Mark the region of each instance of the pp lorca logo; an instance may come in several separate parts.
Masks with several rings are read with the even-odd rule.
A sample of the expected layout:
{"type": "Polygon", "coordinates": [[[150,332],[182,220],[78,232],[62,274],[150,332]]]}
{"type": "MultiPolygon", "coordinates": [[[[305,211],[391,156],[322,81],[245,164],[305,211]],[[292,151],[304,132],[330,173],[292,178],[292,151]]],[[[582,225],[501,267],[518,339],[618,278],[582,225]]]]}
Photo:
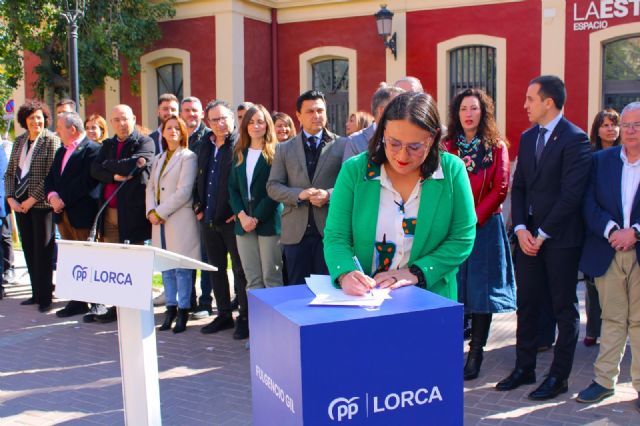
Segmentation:
{"type": "Polygon", "coordinates": [[[358,405],[355,401],[359,399],[359,397],[354,397],[349,399],[341,397],[333,400],[329,405],[328,410],[328,414],[331,420],[341,421],[346,417],[349,421],[358,411],[358,405]]]}
{"type": "Polygon", "coordinates": [[[71,273],[74,280],[78,282],[87,282],[93,284],[106,284],[125,285],[132,286],[133,284],[132,277],[130,273],[103,270],[96,268],[90,268],[86,266],[79,265],[75,265],[72,269],[71,273]]]}
{"type": "MultiPolygon", "coordinates": [[[[364,396],[366,416],[374,415],[379,413],[401,409],[409,409],[435,402],[444,402],[438,386],[435,386],[430,389],[426,388],[420,388],[416,390],[409,390],[398,392],[392,392],[385,395],[376,395],[365,393],[365,398],[364,396]]],[[[340,422],[344,420],[350,420],[359,413],[360,409],[359,401],[360,397],[356,396],[349,399],[344,397],[339,397],[332,400],[328,406],[328,415],[331,420],[340,422]]]]}
{"type": "Polygon", "coordinates": [[[82,281],[84,282],[88,277],[88,270],[87,266],[75,265],[72,270],[72,277],[77,281],[82,281]]]}

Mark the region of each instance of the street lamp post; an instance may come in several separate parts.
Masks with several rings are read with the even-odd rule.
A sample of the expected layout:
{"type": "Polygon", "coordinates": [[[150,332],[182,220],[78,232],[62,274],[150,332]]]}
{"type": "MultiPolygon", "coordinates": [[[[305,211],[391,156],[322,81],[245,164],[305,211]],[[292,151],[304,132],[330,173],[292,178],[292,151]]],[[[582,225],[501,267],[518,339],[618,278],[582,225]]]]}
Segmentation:
{"type": "Polygon", "coordinates": [[[76,5],[70,5],[68,0],[65,0],[65,10],[60,14],[66,19],[68,26],[69,54],[70,80],[71,97],[75,103],[76,112],[79,111],[79,84],[78,61],[78,50],[77,46],[79,21],[84,15],[85,4],[85,0],[76,0],[72,3],[76,5]]]}

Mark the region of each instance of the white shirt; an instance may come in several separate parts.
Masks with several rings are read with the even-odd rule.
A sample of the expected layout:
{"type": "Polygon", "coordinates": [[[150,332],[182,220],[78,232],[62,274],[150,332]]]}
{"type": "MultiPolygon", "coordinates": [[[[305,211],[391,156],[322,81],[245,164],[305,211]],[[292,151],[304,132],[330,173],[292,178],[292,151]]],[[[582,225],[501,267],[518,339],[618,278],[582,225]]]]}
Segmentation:
{"type": "MultiPolygon", "coordinates": [[[[623,163],[621,182],[621,192],[623,216],[624,224],[620,227],[624,229],[631,227],[630,218],[634,200],[640,181],[640,159],[633,163],[630,163],[626,155],[624,145],[620,152],[620,157],[623,163]]],[[[613,221],[609,221],[605,229],[604,237],[608,239],[608,236],[612,228],[617,225],[621,226],[613,221]]]]}
{"type": "Polygon", "coordinates": [[[375,246],[373,252],[373,262],[374,270],[394,270],[407,267],[409,260],[414,239],[414,233],[421,197],[422,181],[417,182],[405,204],[399,192],[395,190],[386,172],[384,165],[382,165],[379,179],[381,184],[380,199],[375,246]]]}
{"type": "Polygon", "coordinates": [[[246,169],[248,197],[251,198],[251,191],[250,191],[252,180],[253,174],[257,163],[259,159],[262,154],[262,149],[255,149],[249,148],[246,159],[246,169]]]}

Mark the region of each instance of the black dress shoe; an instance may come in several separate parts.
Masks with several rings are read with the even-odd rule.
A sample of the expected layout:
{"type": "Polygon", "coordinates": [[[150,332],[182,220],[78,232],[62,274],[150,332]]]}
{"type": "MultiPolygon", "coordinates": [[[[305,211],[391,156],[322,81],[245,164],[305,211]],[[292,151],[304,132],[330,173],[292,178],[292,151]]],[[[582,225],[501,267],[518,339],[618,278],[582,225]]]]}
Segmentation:
{"type": "Polygon", "coordinates": [[[40,311],[38,312],[44,313],[48,312],[52,309],[52,305],[50,302],[49,304],[43,305],[39,305],[38,310],[40,311]]]}
{"type": "Polygon", "coordinates": [[[32,296],[31,298],[25,300],[21,302],[20,301],[20,305],[33,305],[37,303],[35,301],[32,296]]]}
{"type": "Polygon", "coordinates": [[[245,339],[249,337],[248,317],[238,316],[236,319],[236,327],[233,335],[233,339],[237,340],[241,340],[245,339]]]}
{"type": "Polygon", "coordinates": [[[520,368],[516,368],[509,376],[496,384],[495,388],[499,391],[507,391],[515,389],[522,385],[535,383],[536,379],[535,375],[535,371],[531,370],[525,370],[520,368]]]}
{"type": "Polygon", "coordinates": [[[562,379],[556,376],[548,375],[539,387],[528,395],[529,399],[538,401],[547,400],[554,398],[560,394],[568,392],[568,383],[566,379],[562,379]]]}
{"type": "Polygon", "coordinates": [[[223,330],[234,328],[234,321],[231,315],[218,315],[211,323],[200,329],[203,334],[211,334],[216,333],[223,330]]]}
{"type": "Polygon", "coordinates": [[[64,318],[87,313],[89,310],[87,303],[78,301],[70,301],[64,308],[56,312],[56,316],[60,318],[64,318]]]}
{"type": "Polygon", "coordinates": [[[117,320],[117,311],[115,306],[113,306],[108,308],[106,313],[101,315],[95,315],[94,319],[96,321],[94,322],[105,323],[109,323],[113,322],[117,320]]]}

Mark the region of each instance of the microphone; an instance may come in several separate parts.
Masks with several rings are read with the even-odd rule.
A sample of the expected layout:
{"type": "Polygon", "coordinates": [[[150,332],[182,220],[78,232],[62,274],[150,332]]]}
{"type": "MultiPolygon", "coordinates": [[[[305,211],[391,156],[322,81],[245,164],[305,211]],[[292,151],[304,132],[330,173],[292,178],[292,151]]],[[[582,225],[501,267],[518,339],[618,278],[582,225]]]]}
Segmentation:
{"type": "Polygon", "coordinates": [[[97,214],[94,219],[90,232],[89,236],[87,240],[90,242],[95,242],[96,240],[97,229],[98,221],[105,208],[107,207],[109,203],[116,195],[120,190],[134,175],[138,170],[143,168],[146,164],[146,160],[143,156],[137,159],[136,163],[132,169],[125,178],[118,186],[114,192],[107,198],[100,208],[97,214]]]}

